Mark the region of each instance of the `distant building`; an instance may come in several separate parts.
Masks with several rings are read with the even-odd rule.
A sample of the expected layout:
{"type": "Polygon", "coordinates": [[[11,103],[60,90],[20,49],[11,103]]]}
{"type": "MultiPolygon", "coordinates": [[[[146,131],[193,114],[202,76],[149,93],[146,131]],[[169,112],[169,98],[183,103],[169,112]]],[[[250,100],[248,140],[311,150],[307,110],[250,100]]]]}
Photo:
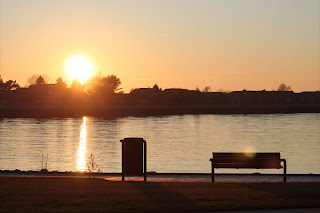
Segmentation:
{"type": "Polygon", "coordinates": [[[129,93],[132,95],[137,95],[148,96],[154,94],[155,90],[154,92],[153,88],[137,88],[133,90],[129,93]]]}
{"type": "Polygon", "coordinates": [[[257,105],[268,104],[266,105],[275,104],[293,104],[294,102],[294,92],[292,91],[268,91],[264,90],[260,91],[250,91],[244,90],[242,91],[235,91],[230,93],[230,104],[243,105],[257,105]]]}
{"type": "Polygon", "coordinates": [[[320,104],[320,91],[316,91],[314,92],[303,92],[296,94],[297,98],[297,101],[295,101],[299,104],[320,104]]]}
{"type": "Polygon", "coordinates": [[[201,93],[200,91],[191,90],[178,88],[168,88],[170,89],[166,89],[163,91],[164,95],[176,95],[178,96],[183,95],[181,96],[189,95],[193,95],[201,93]]]}

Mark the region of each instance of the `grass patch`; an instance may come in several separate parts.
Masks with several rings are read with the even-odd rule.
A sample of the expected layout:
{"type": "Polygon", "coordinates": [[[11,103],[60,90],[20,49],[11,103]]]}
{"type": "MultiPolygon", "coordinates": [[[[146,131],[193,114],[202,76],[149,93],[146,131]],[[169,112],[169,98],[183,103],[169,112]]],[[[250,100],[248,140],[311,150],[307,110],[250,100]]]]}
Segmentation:
{"type": "Polygon", "coordinates": [[[176,212],[209,211],[249,210],[268,209],[299,208],[320,207],[320,183],[213,183],[175,183],[169,182],[165,183],[145,182],[117,182],[107,181],[97,178],[93,179],[85,178],[57,177],[0,177],[0,204],[2,212],[119,212],[176,212]]]}

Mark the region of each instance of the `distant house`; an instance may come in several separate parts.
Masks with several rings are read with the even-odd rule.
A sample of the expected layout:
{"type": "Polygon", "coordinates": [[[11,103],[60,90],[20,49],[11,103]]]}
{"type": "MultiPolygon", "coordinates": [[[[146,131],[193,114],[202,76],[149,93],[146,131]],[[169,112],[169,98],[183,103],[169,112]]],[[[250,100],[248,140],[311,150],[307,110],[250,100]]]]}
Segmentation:
{"type": "Polygon", "coordinates": [[[294,102],[294,92],[292,91],[268,91],[264,90],[260,91],[250,91],[244,90],[242,91],[235,91],[230,93],[230,97],[229,102],[230,104],[243,105],[255,105],[268,104],[266,105],[273,104],[293,104],[294,102]]]}
{"type": "Polygon", "coordinates": [[[158,89],[152,88],[138,88],[133,90],[132,90],[129,95],[130,95],[132,99],[131,101],[132,103],[141,104],[146,104],[154,102],[154,98],[161,94],[162,91],[158,89]]]}
{"type": "Polygon", "coordinates": [[[235,91],[231,92],[229,96],[230,96],[229,103],[231,104],[242,105],[261,104],[263,103],[263,95],[267,92],[265,91],[252,91],[245,90],[241,91],[235,91]]]}
{"type": "Polygon", "coordinates": [[[42,90],[44,92],[51,92],[56,88],[56,84],[37,84],[35,85],[30,85],[29,88],[31,90],[42,90]]]}
{"type": "Polygon", "coordinates": [[[303,92],[296,94],[297,98],[297,103],[302,104],[320,104],[320,91],[317,91],[313,92],[303,92]]]}
{"type": "Polygon", "coordinates": [[[137,88],[133,90],[129,93],[132,95],[147,96],[154,94],[155,90],[154,92],[153,88],[137,88]]]}
{"type": "Polygon", "coordinates": [[[164,95],[181,96],[190,96],[201,93],[201,92],[193,90],[184,89],[178,88],[168,88],[170,89],[166,89],[163,91],[164,95]]]}
{"type": "Polygon", "coordinates": [[[64,102],[68,99],[64,99],[67,94],[67,87],[62,90],[60,90],[61,88],[58,87],[57,84],[37,84],[35,85],[30,85],[28,89],[28,93],[32,102],[36,103],[37,104],[42,104],[55,105],[64,104],[64,102]]]}

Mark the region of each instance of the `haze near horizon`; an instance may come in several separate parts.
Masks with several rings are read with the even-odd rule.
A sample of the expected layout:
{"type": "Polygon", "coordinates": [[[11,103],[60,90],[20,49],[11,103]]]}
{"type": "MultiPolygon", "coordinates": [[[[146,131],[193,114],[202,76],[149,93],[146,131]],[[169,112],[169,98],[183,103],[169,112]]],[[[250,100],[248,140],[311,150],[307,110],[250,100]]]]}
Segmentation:
{"type": "Polygon", "coordinates": [[[213,92],[219,89],[232,90],[276,90],[281,83],[289,84],[295,92],[320,90],[320,84],[320,17],[320,0],[286,0],[278,1],[274,0],[256,1],[251,0],[231,1],[214,0],[208,1],[97,1],[48,1],[32,0],[26,1],[10,0],[0,0],[0,74],[4,80],[16,80],[23,87],[28,79],[32,74],[45,74],[50,78],[52,83],[60,76],[70,84],[73,79],[67,72],[65,65],[69,59],[80,54],[92,64],[94,74],[99,72],[105,75],[113,74],[121,79],[124,91],[128,92],[132,88],[152,86],[156,83],[162,88],[178,87],[192,89],[210,86],[213,92]]]}

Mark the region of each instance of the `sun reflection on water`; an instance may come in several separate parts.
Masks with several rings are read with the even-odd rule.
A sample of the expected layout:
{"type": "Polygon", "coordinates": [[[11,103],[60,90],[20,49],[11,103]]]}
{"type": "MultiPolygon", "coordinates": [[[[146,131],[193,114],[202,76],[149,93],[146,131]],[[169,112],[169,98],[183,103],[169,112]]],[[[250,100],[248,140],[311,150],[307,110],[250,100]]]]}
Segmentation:
{"type": "Polygon", "coordinates": [[[245,149],[245,155],[249,158],[254,158],[255,156],[255,149],[252,145],[248,145],[245,149]]]}
{"type": "Polygon", "coordinates": [[[83,172],[87,170],[86,161],[87,146],[86,148],[87,139],[86,141],[87,135],[86,124],[87,118],[85,117],[83,117],[83,120],[81,126],[80,136],[79,145],[77,151],[76,169],[78,171],[79,171],[83,172]]]}

